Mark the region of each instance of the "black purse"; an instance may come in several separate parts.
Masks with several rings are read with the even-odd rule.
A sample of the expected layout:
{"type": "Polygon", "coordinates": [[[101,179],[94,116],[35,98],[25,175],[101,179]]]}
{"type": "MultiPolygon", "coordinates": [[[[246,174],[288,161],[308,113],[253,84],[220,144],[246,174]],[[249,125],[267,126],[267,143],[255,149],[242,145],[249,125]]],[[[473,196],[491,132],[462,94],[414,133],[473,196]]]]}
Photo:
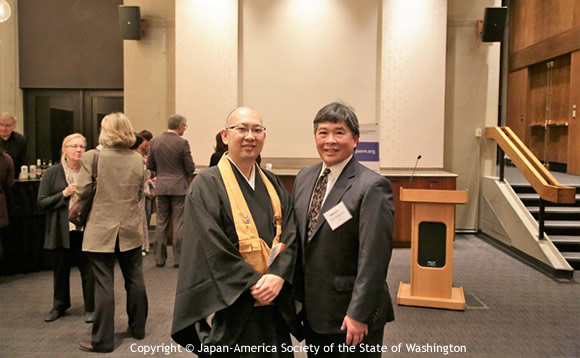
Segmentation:
{"type": "Polygon", "coordinates": [[[93,168],[91,177],[92,181],[91,187],[91,191],[87,197],[78,199],[72,206],[69,211],[69,221],[77,226],[86,226],[88,218],[92,205],[96,191],[96,184],[98,161],[99,152],[98,149],[95,153],[93,163],[93,168]]]}

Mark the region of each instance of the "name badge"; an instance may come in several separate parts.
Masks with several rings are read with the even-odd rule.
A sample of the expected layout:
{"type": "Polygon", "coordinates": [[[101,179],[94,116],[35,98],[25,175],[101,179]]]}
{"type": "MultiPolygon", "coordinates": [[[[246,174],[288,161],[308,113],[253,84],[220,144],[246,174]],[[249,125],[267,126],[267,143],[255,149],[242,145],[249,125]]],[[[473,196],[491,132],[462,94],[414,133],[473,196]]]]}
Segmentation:
{"type": "Polygon", "coordinates": [[[352,218],[352,216],[348,210],[342,201],[332,208],[327,211],[323,214],[326,220],[333,231],[352,218]]]}

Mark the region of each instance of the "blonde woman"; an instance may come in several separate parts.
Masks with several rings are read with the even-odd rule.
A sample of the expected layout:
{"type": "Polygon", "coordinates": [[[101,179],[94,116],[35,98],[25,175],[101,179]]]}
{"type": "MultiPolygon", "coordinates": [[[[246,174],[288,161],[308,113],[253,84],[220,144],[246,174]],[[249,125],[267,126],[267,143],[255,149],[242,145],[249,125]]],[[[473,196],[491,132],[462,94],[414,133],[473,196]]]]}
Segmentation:
{"type": "MultiPolygon", "coordinates": [[[[143,274],[141,248],[143,241],[143,225],[139,209],[139,202],[143,194],[143,184],[145,176],[142,156],[129,149],[135,142],[135,136],[129,119],[122,113],[112,113],[103,118],[98,142],[102,147],[98,156],[97,187],[92,208],[87,222],[83,244],[83,251],[87,252],[95,278],[95,315],[91,342],[80,342],[79,348],[84,351],[95,352],[111,352],[114,348],[114,323],[115,314],[114,291],[114,272],[115,258],[119,263],[125,282],[127,294],[127,312],[129,319],[129,333],[136,339],[144,339],[148,308],[148,304],[143,274]]],[[[95,149],[85,153],[81,159],[81,170],[77,187],[78,194],[81,198],[90,194],[91,178],[95,149]]]]}
{"type": "Polygon", "coordinates": [[[54,251],[54,284],[53,307],[45,319],[47,323],[59,318],[71,306],[70,297],[70,270],[73,262],[77,261],[81,273],[85,313],[85,322],[92,323],[94,314],[94,280],[92,272],[88,264],[88,259],[81,249],[83,238],[83,232],[81,227],[77,227],[68,221],[69,209],[78,198],[76,191],[76,184],[80,170],[80,158],[85,151],[86,143],[85,137],[77,132],[64,138],[62,145],[62,155],[60,164],[51,166],[45,173],[40,184],[38,196],[38,205],[46,212],[45,248],[54,251]]]}

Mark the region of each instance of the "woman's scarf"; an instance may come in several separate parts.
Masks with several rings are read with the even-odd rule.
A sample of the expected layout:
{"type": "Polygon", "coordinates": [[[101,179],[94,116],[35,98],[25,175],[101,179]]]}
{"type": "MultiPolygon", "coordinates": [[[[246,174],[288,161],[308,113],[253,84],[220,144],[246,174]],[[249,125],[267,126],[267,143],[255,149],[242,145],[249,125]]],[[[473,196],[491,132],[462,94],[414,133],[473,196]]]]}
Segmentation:
{"type": "MultiPolygon", "coordinates": [[[[63,155],[61,159],[62,166],[64,170],[66,180],[68,185],[77,183],[80,171],[80,167],[76,170],[69,167],[67,163],[66,156],[63,155]]],[[[75,191],[70,197],[69,204],[69,211],[72,206],[78,199],[78,195],[75,191]]],[[[78,227],[72,223],[69,222],[69,227],[70,231],[75,230],[82,231],[81,227],[78,227]]]]}

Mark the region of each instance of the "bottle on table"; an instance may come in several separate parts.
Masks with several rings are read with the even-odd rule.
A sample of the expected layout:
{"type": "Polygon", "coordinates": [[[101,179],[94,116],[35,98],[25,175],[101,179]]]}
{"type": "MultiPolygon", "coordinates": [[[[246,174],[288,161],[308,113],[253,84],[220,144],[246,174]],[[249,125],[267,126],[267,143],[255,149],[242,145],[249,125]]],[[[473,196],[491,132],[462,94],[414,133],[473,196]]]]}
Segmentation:
{"type": "Polygon", "coordinates": [[[36,161],[36,174],[35,178],[37,179],[41,179],[42,175],[43,175],[44,171],[42,167],[41,161],[42,160],[38,159],[36,161]]]}
{"type": "Polygon", "coordinates": [[[29,178],[28,167],[27,165],[22,165],[21,167],[20,174],[20,178],[21,180],[25,180],[29,178]]]}

